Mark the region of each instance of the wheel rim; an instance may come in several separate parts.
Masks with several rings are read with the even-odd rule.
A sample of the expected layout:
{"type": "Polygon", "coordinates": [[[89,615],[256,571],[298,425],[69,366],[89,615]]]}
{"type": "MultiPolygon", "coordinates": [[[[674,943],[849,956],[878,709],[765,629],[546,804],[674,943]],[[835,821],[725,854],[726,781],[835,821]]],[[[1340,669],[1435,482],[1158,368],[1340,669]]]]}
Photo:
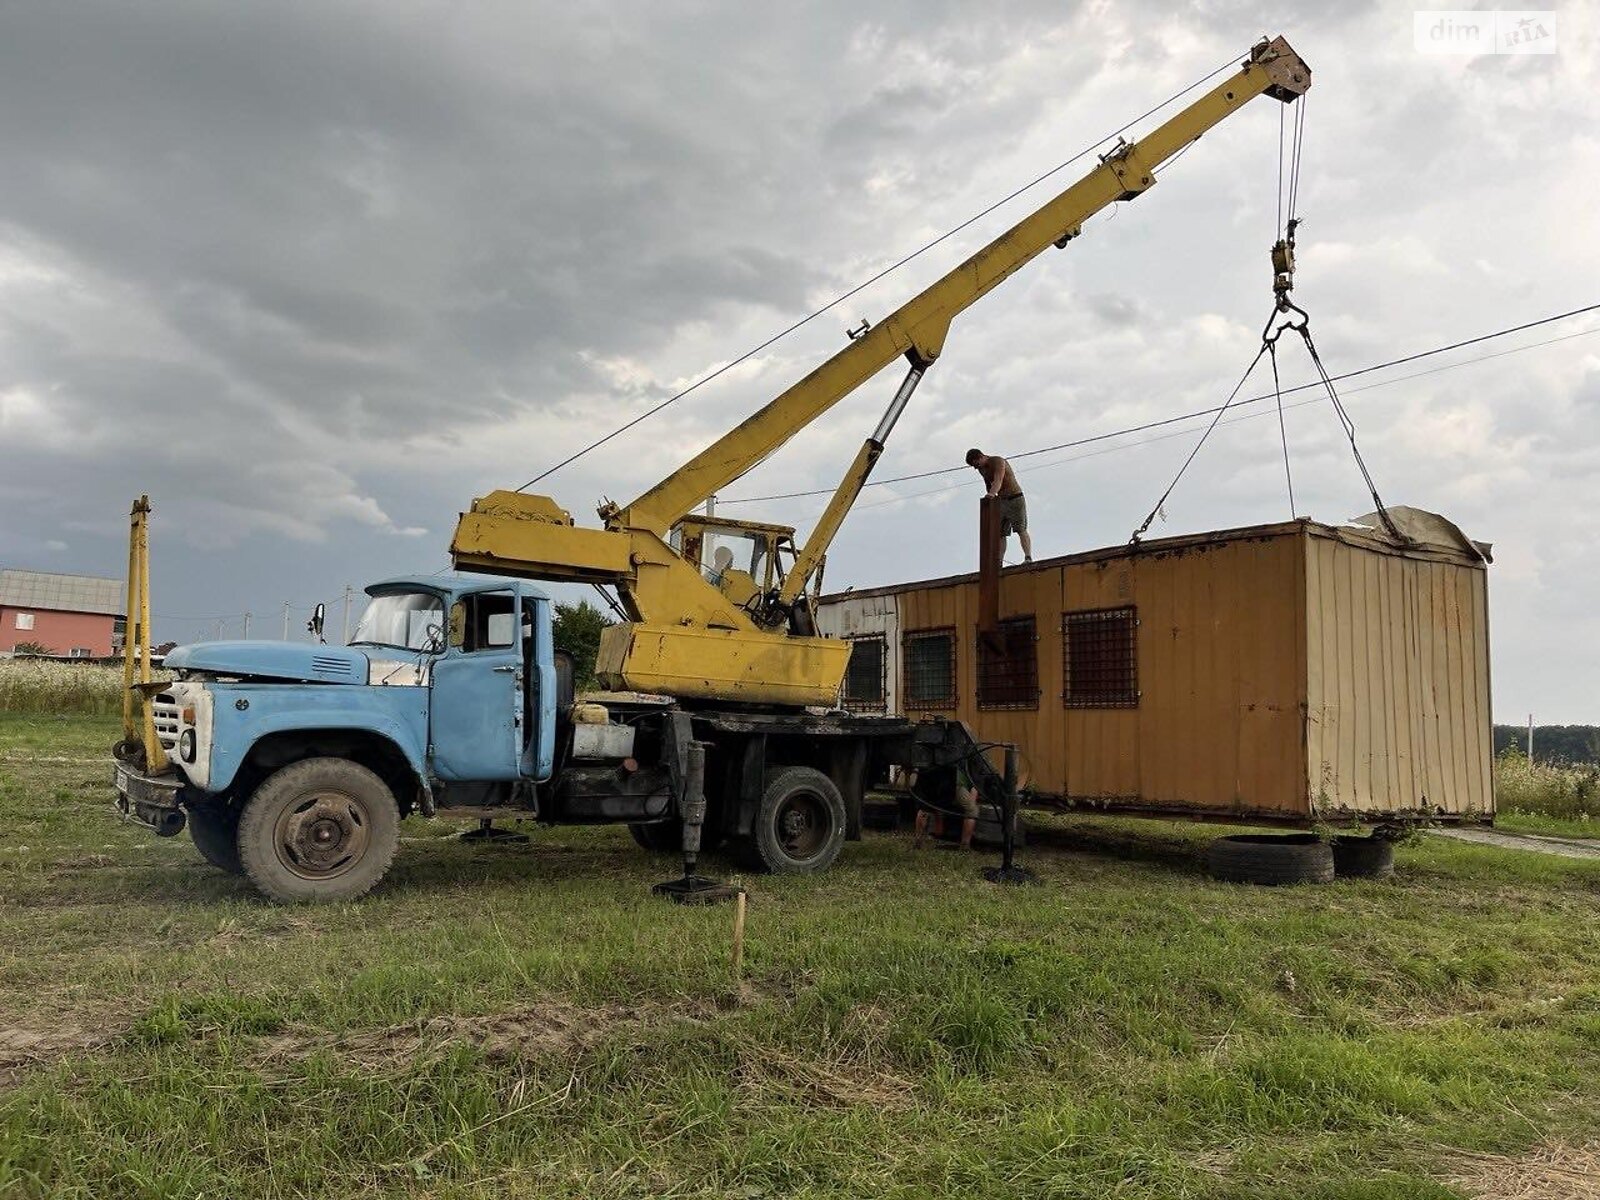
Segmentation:
{"type": "Polygon", "coordinates": [[[810,859],[827,845],[831,830],[831,816],[825,802],[817,795],[807,790],[790,795],[779,807],[775,815],[775,830],[778,843],[788,857],[800,860],[810,859]]]}
{"type": "Polygon", "coordinates": [[[324,880],[338,876],[355,866],[366,852],[370,839],[370,816],[364,803],[356,797],[340,791],[320,791],[303,796],[284,810],[276,823],[274,845],[278,860],[286,870],[303,879],[324,880]]]}

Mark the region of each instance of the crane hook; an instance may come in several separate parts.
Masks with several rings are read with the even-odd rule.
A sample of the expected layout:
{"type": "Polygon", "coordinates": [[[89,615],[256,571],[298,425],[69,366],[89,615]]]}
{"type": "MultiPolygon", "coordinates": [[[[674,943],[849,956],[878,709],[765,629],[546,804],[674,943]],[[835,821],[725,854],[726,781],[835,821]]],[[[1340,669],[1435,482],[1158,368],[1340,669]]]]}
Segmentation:
{"type": "Polygon", "coordinates": [[[1276,300],[1277,311],[1288,311],[1292,306],[1287,294],[1292,290],[1295,265],[1295,233],[1300,220],[1292,217],[1286,224],[1286,236],[1275,243],[1270,251],[1274,274],[1273,290],[1276,300]]]}

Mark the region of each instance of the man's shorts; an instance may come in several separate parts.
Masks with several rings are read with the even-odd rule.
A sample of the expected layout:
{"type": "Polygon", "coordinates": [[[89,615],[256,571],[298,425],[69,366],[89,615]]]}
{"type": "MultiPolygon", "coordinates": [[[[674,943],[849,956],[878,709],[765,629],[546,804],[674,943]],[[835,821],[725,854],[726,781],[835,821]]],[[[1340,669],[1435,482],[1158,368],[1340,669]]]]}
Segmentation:
{"type": "Polygon", "coordinates": [[[1028,526],[1025,494],[1019,493],[1013,496],[1001,497],[1001,537],[1008,537],[1013,533],[1025,533],[1028,526]]]}
{"type": "Polygon", "coordinates": [[[963,781],[958,779],[955,791],[955,808],[962,813],[963,818],[976,819],[979,815],[979,805],[976,789],[966,785],[963,781]]]}

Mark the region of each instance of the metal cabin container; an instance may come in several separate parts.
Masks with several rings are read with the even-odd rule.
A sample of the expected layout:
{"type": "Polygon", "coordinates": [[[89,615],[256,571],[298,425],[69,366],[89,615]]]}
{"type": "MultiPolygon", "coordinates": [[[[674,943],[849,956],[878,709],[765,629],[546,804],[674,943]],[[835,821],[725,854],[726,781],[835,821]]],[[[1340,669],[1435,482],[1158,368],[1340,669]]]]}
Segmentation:
{"type": "Polygon", "coordinates": [[[983,739],[1018,744],[1032,793],[1112,811],[1257,823],[1378,822],[1427,816],[1446,821],[1493,821],[1486,547],[1470,541],[1444,519],[1417,510],[1394,509],[1404,542],[1365,526],[1331,526],[1306,520],[1161,540],[1056,558],[1003,570],[1000,585],[1001,636],[986,642],[978,637],[978,575],[971,574],[824,596],[818,616],[823,633],[854,642],[841,703],[860,711],[959,716],[983,739]]]}

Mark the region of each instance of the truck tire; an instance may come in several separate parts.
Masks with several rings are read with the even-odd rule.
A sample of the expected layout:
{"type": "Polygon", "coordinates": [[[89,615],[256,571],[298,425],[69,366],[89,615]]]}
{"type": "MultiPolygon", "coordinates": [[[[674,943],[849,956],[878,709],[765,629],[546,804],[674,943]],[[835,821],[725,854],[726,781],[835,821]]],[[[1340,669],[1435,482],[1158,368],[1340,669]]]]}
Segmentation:
{"type": "Polygon", "coordinates": [[[1209,874],[1219,880],[1267,885],[1330,882],[1334,877],[1333,849],[1314,834],[1268,835],[1247,835],[1220,837],[1211,843],[1206,852],[1206,867],[1209,874]]]}
{"type": "Polygon", "coordinates": [[[1381,878],[1392,876],[1394,869],[1394,845],[1391,839],[1377,835],[1364,837],[1352,836],[1338,836],[1332,839],[1332,852],[1336,876],[1343,877],[1381,878]]]}
{"type": "Polygon", "coordinates": [[[238,832],[240,815],[237,809],[219,806],[203,805],[188,809],[188,828],[193,842],[203,858],[214,867],[237,876],[244,872],[238,849],[238,832]]]}
{"type": "Polygon", "coordinates": [[[244,872],[262,893],[281,902],[317,902],[355,899],[372,888],[388,870],[398,846],[399,811],[392,793],[379,777],[365,767],[343,758],[320,757],[298,761],[272,774],[256,790],[244,809],[239,823],[238,848],[244,872]]]}
{"type": "Polygon", "coordinates": [[[834,782],[822,772],[808,767],[787,767],[770,771],[757,810],[745,857],[755,869],[770,873],[806,873],[824,871],[835,861],[843,845],[847,820],[842,796],[834,782]]]}

